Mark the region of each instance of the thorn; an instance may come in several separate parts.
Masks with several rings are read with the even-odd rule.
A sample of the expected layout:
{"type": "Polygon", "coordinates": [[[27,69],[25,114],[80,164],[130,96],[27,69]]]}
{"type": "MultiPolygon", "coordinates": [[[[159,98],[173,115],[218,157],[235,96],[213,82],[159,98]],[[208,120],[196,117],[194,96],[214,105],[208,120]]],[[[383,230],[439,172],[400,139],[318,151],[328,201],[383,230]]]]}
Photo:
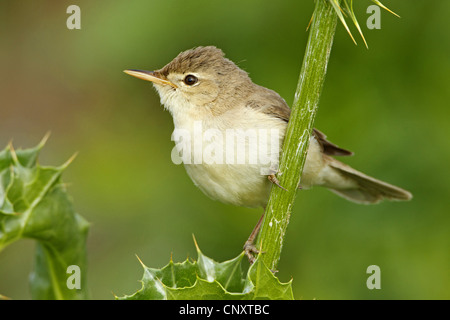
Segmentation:
{"type": "Polygon", "coordinates": [[[314,13],[313,13],[307,27],[305,31],[307,32],[308,31],[310,26],[311,26],[314,16],[314,13]]]}
{"type": "Polygon", "coordinates": [[[14,148],[12,144],[12,142],[10,142],[10,144],[8,146],[11,156],[13,160],[16,165],[20,165],[20,163],[18,159],[17,155],[14,148]]]}
{"type": "Polygon", "coordinates": [[[366,47],[368,50],[368,45],[361,29],[358,22],[353,10],[353,1],[351,1],[350,5],[350,7],[346,1],[345,0],[345,4],[351,18],[360,35],[363,40],[366,47]]]}
{"type": "Polygon", "coordinates": [[[10,148],[13,144],[13,138],[11,138],[8,143],[6,149],[10,149],[10,148]]]}
{"type": "Polygon", "coordinates": [[[137,254],[135,254],[136,257],[144,269],[145,268],[146,268],[145,264],[144,264],[137,254]]]}
{"type": "Polygon", "coordinates": [[[398,17],[398,18],[402,18],[400,16],[382,4],[380,1],[376,0],[372,0],[372,2],[373,2],[382,8],[386,10],[392,14],[398,17]]]}
{"type": "Polygon", "coordinates": [[[197,252],[200,252],[200,250],[194,234],[192,234],[193,239],[197,252]]]}
{"type": "Polygon", "coordinates": [[[333,7],[339,19],[344,27],[351,38],[355,45],[357,45],[357,44],[352,34],[345,21],[344,15],[342,13],[343,11],[339,4],[340,3],[336,0],[330,0],[330,3],[333,7]]]}
{"type": "Polygon", "coordinates": [[[41,140],[38,145],[38,148],[39,150],[42,149],[48,140],[51,134],[51,133],[52,132],[48,131],[41,140]]]}
{"type": "Polygon", "coordinates": [[[75,152],[61,167],[62,169],[66,169],[73,161],[77,156],[78,154],[78,152],[75,152]]]}

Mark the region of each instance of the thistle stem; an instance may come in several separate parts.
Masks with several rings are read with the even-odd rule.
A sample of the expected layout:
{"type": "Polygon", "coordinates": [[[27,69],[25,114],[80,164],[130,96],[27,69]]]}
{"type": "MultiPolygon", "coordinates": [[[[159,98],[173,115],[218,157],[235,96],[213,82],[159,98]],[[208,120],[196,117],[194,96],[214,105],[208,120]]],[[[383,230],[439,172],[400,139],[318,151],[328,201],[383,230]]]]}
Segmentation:
{"type": "Polygon", "coordinates": [[[310,27],[308,40],[294,100],[280,159],[278,178],[281,184],[287,191],[273,185],[260,234],[258,248],[261,248],[263,261],[272,270],[276,270],[279,260],[290,216],[303,169],[309,144],[309,139],[317,110],[321,92],[325,78],[329,57],[333,42],[337,21],[337,16],[332,6],[326,0],[316,0],[313,20],[310,27]]]}

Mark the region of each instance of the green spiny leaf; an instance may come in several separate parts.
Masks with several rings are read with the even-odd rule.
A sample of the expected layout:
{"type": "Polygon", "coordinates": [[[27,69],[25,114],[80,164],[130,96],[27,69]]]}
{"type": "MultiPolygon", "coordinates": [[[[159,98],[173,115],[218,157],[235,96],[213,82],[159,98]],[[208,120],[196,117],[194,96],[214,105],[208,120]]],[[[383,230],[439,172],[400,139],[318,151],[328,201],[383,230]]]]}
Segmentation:
{"type": "Polygon", "coordinates": [[[221,263],[218,263],[203,254],[194,238],[194,240],[198,256],[198,260],[197,263],[199,267],[199,277],[208,281],[212,281],[217,280],[222,285],[225,290],[232,292],[238,292],[243,290],[244,284],[242,266],[241,262],[244,256],[244,252],[243,252],[235,258],[221,263]]]}
{"type": "Polygon", "coordinates": [[[144,269],[144,274],[141,282],[142,286],[135,294],[115,298],[123,300],[187,300],[229,299],[236,300],[271,299],[293,299],[291,281],[287,283],[281,283],[265,265],[262,260],[258,257],[255,262],[249,269],[244,279],[241,264],[244,256],[243,252],[233,259],[219,263],[204,255],[196,244],[198,257],[196,261],[191,262],[187,260],[181,263],[175,263],[171,260],[168,265],[160,269],[149,268],[141,262],[144,269]]]}
{"type": "Polygon", "coordinates": [[[64,185],[61,181],[62,172],[72,162],[73,157],[60,167],[43,167],[38,164],[38,156],[47,139],[48,134],[37,147],[15,151],[11,144],[0,152],[0,251],[8,245],[23,238],[30,238],[38,241],[35,258],[35,268],[30,277],[32,296],[36,299],[78,299],[86,297],[85,277],[86,267],[86,257],[85,246],[88,224],[82,217],[75,212],[64,185]],[[67,285],[67,267],[74,264],[81,268],[81,289],[69,289],[67,285]]]}
{"type": "Polygon", "coordinates": [[[292,284],[292,279],[286,283],[281,283],[277,277],[267,267],[263,262],[259,255],[256,260],[249,269],[245,289],[244,287],[244,292],[248,292],[253,294],[252,299],[255,300],[263,299],[282,300],[289,300],[293,299],[292,284]]]}

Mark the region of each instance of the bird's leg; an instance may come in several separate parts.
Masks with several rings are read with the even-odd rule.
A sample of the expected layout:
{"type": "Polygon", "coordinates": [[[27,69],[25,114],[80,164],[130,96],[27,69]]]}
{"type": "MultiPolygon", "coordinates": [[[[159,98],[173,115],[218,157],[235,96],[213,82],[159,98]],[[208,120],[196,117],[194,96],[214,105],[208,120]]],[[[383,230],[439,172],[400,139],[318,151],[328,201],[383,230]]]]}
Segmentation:
{"type": "Polygon", "coordinates": [[[280,188],[286,191],[288,191],[288,190],[284,188],[284,187],[280,185],[279,181],[276,176],[275,174],[270,174],[272,175],[268,175],[268,180],[275,184],[276,185],[280,188]]]}
{"type": "Polygon", "coordinates": [[[264,212],[258,221],[250,235],[243,247],[245,253],[249,260],[250,264],[253,264],[255,260],[254,254],[257,254],[261,252],[255,247],[254,242],[258,234],[261,227],[262,222],[264,218],[265,213],[265,209],[264,212]]]}
{"type": "MultiPolygon", "coordinates": [[[[249,260],[250,264],[253,264],[255,260],[254,254],[258,254],[261,252],[255,247],[254,242],[259,232],[264,218],[265,213],[265,209],[264,207],[264,212],[258,221],[249,237],[245,243],[243,248],[245,253],[249,260]]],[[[274,173],[267,175],[269,181],[270,181],[276,185],[280,188],[286,191],[288,190],[284,188],[284,187],[280,185],[279,181],[274,173]]]]}

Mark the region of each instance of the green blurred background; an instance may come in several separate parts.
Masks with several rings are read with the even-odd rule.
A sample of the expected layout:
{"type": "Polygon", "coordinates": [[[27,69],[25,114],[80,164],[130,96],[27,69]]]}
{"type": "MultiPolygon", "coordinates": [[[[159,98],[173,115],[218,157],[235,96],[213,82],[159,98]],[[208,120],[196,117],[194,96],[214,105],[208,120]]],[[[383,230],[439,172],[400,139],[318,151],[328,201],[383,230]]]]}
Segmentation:
{"type": "MultiPolygon", "coordinates": [[[[162,67],[181,51],[200,45],[216,45],[250,74],[254,82],[278,91],[291,105],[307,38],[306,29],[314,7],[313,1],[213,1],[205,0],[123,1],[24,1],[2,0],[0,7],[0,149],[12,140],[16,148],[35,146],[49,130],[52,134],[41,155],[40,164],[59,165],[77,151],[79,155],[64,174],[77,211],[92,223],[88,240],[88,284],[92,299],[113,299],[113,295],[129,294],[138,289],[142,271],[135,254],[149,267],[163,267],[172,256],[177,262],[196,255],[192,237],[194,233],[203,252],[219,261],[235,258],[262,211],[257,209],[237,208],[211,200],[195,188],[182,167],[170,162],[172,123],[171,115],[160,106],[158,96],[149,84],[126,75],[121,71],[128,68],[154,69],[162,67]],[[81,30],[68,30],[66,9],[71,3],[81,7],[81,30]]],[[[299,299],[450,299],[450,218],[448,200],[449,157],[450,43],[448,23],[449,1],[384,1],[401,19],[382,10],[381,31],[366,28],[367,8],[371,1],[355,2],[355,9],[369,45],[368,51],[352,27],[358,46],[354,46],[342,25],[338,26],[316,124],[335,143],[356,152],[356,156],[345,160],[349,164],[371,175],[406,188],[415,195],[410,203],[384,203],[374,206],[361,206],[346,201],[323,189],[300,191],[291,218],[277,276],[283,281],[293,278],[295,297],[299,299]],[[368,290],[366,268],[374,264],[381,267],[381,290],[368,290]]],[[[32,240],[21,240],[0,253],[0,293],[14,299],[29,299],[28,275],[32,267],[34,244],[32,240]]]]}

